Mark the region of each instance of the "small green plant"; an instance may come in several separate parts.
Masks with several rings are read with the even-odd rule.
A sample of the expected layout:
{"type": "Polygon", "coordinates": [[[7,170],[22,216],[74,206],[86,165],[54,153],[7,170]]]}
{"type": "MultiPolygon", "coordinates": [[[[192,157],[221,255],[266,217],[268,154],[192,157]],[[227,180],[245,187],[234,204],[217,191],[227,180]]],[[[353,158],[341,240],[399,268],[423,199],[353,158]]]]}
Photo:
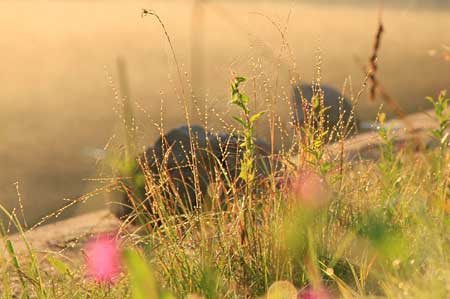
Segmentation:
{"type": "Polygon", "coordinates": [[[439,162],[439,172],[442,172],[442,159],[443,159],[449,144],[449,136],[450,132],[448,130],[450,123],[450,113],[448,110],[448,105],[450,101],[450,98],[447,97],[447,91],[441,91],[436,100],[430,96],[425,98],[433,105],[434,109],[435,116],[439,123],[439,127],[431,131],[432,135],[439,143],[439,155],[440,153],[439,162]]]}
{"type": "Polygon", "coordinates": [[[448,105],[450,101],[450,98],[447,97],[447,91],[441,91],[436,101],[431,97],[425,98],[430,102],[431,102],[434,108],[435,116],[439,122],[439,128],[432,130],[432,135],[440,141],[441,146],[448,146],[449,134],[447,130],[450,124],[450,113],[448,110],[448,105]]]}
{"type": "Polygon", "coordinates": [[[434,115],[438,122],[438,128],[430,130],[433,137],[439,144],[439,148],[434,160],[436,168],[436,174],[439,180],[444,180],[443,184],[436,189],[439,190],[437,202],[440,202],[442,206],[447,207],[446,209],[449,210],[450,192],[450,175],[446,166],[448,162],[448,150],[450,139],[449,135],[450,133],[449,126],[450,128],[450,116],[449,105],[450,99],[447,95],[447,91],[441,91],[439,94],[437,99],[430,97],[425,98],[434,106],[434,115]]]}
{"type": "Polygon", "coordinates": [[[312,166],[318,169],[323,175],[330,171],[334,165],[333,161],[326,161],[325,156],[325,147],[333,138],[333,131],[337,128],[328,128],[327,124],[328,120],[326,116],[328,110],[332,107],[326,107],[324,102],[325,98],[325,95],[320,85],[320,81],[315,81],[312,86],[313,94],[311,99],[304,98],[302,93],[301,96],[301,103],[304,115],[305,115],[305,120],[300,130],[299,134],[301,134],[301,148],[305,154],[305,161],[312,166]]]}
{"type": "Polygon", "coordinates": [[[378,118],[379,127],[378,134],[383,143],[381,150],[381,156],[378,165],[382,182],[385,187],[382,192],[382,197],[385,205],[387,217],[392,217],[398,201],[398,192],[401,174],[400,176],[401,163],[400,154],[395,154],[395,140],[392,134],[392,129],[386,122],[386,117],[385,113],[379,113],[378,118]]]}
{"type": "Polygon", "coordinates": [[[382,160],[383,162],[382,167],[387,169],[395,162],[394,145],[394,139],[392,136],[392,130],[390,126],[386,124],[386,114],[381,112],[378,116],[378,124],[379,122],[378,134],[383,142],[382,151],[382,160]]]}
{"type": "Polygon", "coordinates": [[[255,122],[266,112],[264,111],[258,112],[254,114],[251,114],[249,106],[249,97],[240,91],[240,84],[246,81],[246,78],[242,77],[236,77],[231,85],[232,93],[232,98],[231,103],[241,108],[242,116],[233,116],[234,119],[242,126],[243,130],[244,141],[239,146],[244,150],[243,157],[241,164],[240,176],[247,184],[251,184],[255,177],[254,164],[254,153],[255,149],[254,136],[255,131],[254,126],[255,122]]]}

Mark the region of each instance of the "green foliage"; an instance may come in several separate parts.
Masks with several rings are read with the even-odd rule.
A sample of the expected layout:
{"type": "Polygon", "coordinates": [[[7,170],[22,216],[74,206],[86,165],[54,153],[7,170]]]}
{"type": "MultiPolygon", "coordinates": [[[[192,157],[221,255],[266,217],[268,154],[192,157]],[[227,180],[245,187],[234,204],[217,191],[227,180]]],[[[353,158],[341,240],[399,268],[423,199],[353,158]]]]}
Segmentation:
{"type": "Polygon", "coordinates": [[[450,100],[447,96],[447,91],[441,91],[436,101],[431,97],[425,98],[434,106],[435,117],[438,121],[439,127],[431,131],[432,135],[439,143],[440,154],[439,161],[439,173],[441,173],[443,169],[442,159],[443,159],[449,144],[450,140],[449,136],[450,116],[450,112],[448,107],[450,100]]]}
{"type": "Polygon", "coordinates": [[[404,260],[407,256],[407,241],[405,238],[399,225],[392,221],[391,217],[387,217],[383,210],[380,210],[371,212],[358,224],[357,235],[370,241],[370,243],[383,258],[387,262],[391,262],[397,259],[404,260]]]}
{"type": "MultiPolygon", "coordinates": [[[[101,285],[87,278],[81,260],[64,258],[64,252],[45,252],[44,258],[29,244],[17,218],[0,206],[0,209],[17,228],[27,249],[19,254],[4,228],[1,235],[0,268],[1,298],[115,299],[174,298],[259,298],[267,294],[266,298],[290,297],[306,286],[330,289],[337,298],[428,298],[433,299],[448,298],[450,293],[450,219],[448,166],[450,157],[447,152],[449,117],[447,110],[449,101],[443,92],[433,103],[439,127],[431,133],[440,143],[439,153],[397,151],[394,132],[387,126],[384,114],[379,115],[379,137],[384,141],[379,161],[366,161],[344,168],[341,173],[334,169],[332,161],[326,159],[325,135],[310,122],[302,130],[307,141],[302,146],[308,162],[328,184],[331,201],[319,208],[302,206],[290,185],[294,169],[290,155],[279,157],[285,164],[284,173],[271,174],[263,184],[255,185],[254,137],[255,124],[264,112],[252,113],[249,105],[250,99],[240,89],[245,79],[238,76],[232,84],[232,104],[240,108],[241,114],[233,118],[241,126],[243,158],[240,177],[245,184],[245,191],[237,187],[219,194],[229,182],[216,181],[211,193],[218,201],[212,203],[210,209],[180,216],[173,211],[163,191],[156,186],[150,190],[158,201],[161,225],[152,227],[146,223],[121,230],[125,248],[123,256],[123,273],[114,284],[101,285]],[[439,166],[439,175],[435,175],[437,161],[439,166]]],[[[144,174],[136,174],[137,162],[128,155],[123,159],[112,159],[114,168],[133,185],[141,188],[147,179],[144,174]]],[[[320,97],[312,99],[313,108],[320,108],[320,97]]],[[[313,187],[304,192],[315,192],[313,187]]]]}
{"type": "Polygon", "coordinates": [[[28,282],[24,279],[22,270],[17,257],[12,243],[10,240],[6,240],[6,248],[11,258],[12,264],[16,271],[20,280],[21,285],[24,291],[23,295],[25,298],[29,298],[29,289],[28,282]]]}
{"type": "Polygon", "coordinates": [[[379,126],[378,133],[380,138],[383,142],[381,150],[381,157],[378,166],[382,182],[384,187],[382,193],[382,200],[384,204],[384,212],[389,219],[394,216],[396,207],[398,203],[399,191],[401,180],[401,154],[395,154],[395,141],[391,133],[391,128],[387,125],[385,120],[386,116],[384,113],[380,113],[378,117],[379,126]]]}
{"type": "Polygon", "coordinates": [[[47,261],[51,264],[53,268],[57,270],[58,273],[64,276],[66,275],[73,276],[73,272],[71,270],[70,266],[63,262],[62,260],[51,256],[47,258],[47,261]]]}
{"type": "Polygon", "coordinates": [[[231,85],[232,95],[231,103],[239,107],[242,113],[242,116],[233,116],[233,119],[239,124],[240,124],[243,130],[244,141],[240,145],[244,152],[243,158],[241,164],[240,176],[247,184],[251,184],[255,177],[254,164],[254,152],[255,148],[254,139],[254,124],[266,111],[262,111],[254,114],[250,114],[249,102],[250,100],[248,96],[240,91],[240,85],[247,80],[243,77],[236,77],[234,81],[231,85]]]}
{"type": "Polygon", "coordinates": [[[448,132],[446,135],[446,130],[449,126],[450,122],[450,113],[448,110],[448,105],[450,101],[450,98],[447,97],[447,91],[442,91],[438,97],[436,101],[431,97],[425,98],[434,106],[435,116],[439,123],[439,128],[432,130],[433,136],[437,138],[441,143],[441,144],[445,144],[448,139],[448,132]]]}
{"type": "Polygon", "coordinates": [[[325,147],[333,137],[334,131],[338,128],[329,128],[327,125],[326,113],[331,107],[324,107],[324,94],[319,81],[313,82],[313,94],[311,99],[302,98],[301,102],[304,107],[305,121],[303,125],[301,126],[300,131],[302,141],[300,145],[300,149],[307,154],[306,161],[309,165],[318,169],[321,174],[325,174],[332,169],[335,164],[333,161],[325,159],[326,154],[325,147]]]}
{"type": "Polygon", "coordinates": [[[134,299],[161,298],[157,287],[155,278],[152,271],[148,265],[146,260],[135,250],[128,249],[124,253],[124,258],[126,266],[130,276],[131,294],[131,298],[134,299]]]}

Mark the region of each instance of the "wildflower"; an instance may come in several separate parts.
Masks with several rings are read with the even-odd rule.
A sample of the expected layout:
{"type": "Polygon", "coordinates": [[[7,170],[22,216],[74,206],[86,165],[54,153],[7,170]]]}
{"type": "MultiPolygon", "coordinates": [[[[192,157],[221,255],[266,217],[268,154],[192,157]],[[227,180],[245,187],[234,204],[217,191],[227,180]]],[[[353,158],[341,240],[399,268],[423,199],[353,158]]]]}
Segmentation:
{"type": "Polygon", "coordinates": [[[307,287],[299,292],[297,295],[297,299],[332,299],[332,297],[329,291],[322,287],[318,288],[315,289],[311,287],[307,287]]]}
{"type": "Polygon", "coordinates": [[[307,169],[304,169],[299,171],[296,177],[292,180],[291,189],[292,197],[297,201],[295,202],[302,206],[310,208],[319,208],[324,206],[328,202],[329,198],[329,190],[327,184],[322,176],[311,170],[307,169]]]}
{"type": "Polygon", "coordinates": [[[102,234],[89,242],[86,246],[86,263],[88,276],[94,279],[98,283],[113,283],[121,271],[121,262],[120,257],[121,255],[119,243],[115,237],[109,234],[102,234]]]}

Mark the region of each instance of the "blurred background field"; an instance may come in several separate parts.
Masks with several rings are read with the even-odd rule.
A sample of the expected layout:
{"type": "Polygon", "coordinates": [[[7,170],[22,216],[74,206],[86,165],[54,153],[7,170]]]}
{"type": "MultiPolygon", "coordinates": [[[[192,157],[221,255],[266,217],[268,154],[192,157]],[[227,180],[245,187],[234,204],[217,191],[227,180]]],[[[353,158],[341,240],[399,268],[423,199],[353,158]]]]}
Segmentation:
{"type": "MultiPolygon", "coordinates": [[[[120,129],[113,89],[118,87],[116,65],[117,57],[122,57],[127,65],[131,96],[142,108],[137,113],[144,143],[152,143],[159,134],[154,122],[159,123],[162,115],[165,129],[185,123],[182,107],[176,97],[176,73],[169,49],[160,26],[151,18],[140,18],[141,8],[153,9],[161,16],[172,39],[186,82],[193,78],[192,86],[186,83],[187,91],[195,93],[201,102],[207,97],[208,110],[222,112],[228,110],[229,84],[234,72],[248,77],[259,76],[273,83],[270,93],[274,93],[275,73],[280,74],[279,95],[290,94],[288,71],[293,62],[284,54],[279,69],[277,59],[282,43],[279,33],[267,17],[284,26],[289,15],[287,38],[297,70],[304,82],[312,82],[318,47],[322,54],[322,82],[341,88],[346,78],[351,76],[355,91],[361,86],[364,76],[356,60],[367,61],[371,51],[378,13],[376,5],[358,5],[351,1],[334,4],[300,1],[209,1],[202,4],[186,1],[33,1],[2,0],[0,4],[0,27],[3,33],[0,43],[2,61],[0,75],[0,203],[10,209],[17,206],[17,185],[24,203],[25,214],[30,224],[65,204],[64,198],[73,199],[89,191],[93,185],[87,179],[96,177],[98,173],[93,149],[102,149],[120,129]]],[[[424,98],[450,86],[450,57],[446,57],[450,40],[450,10],[427,1],[425,9],[420,1],[399,1],[395,7],[385,6],[383,19],[386,29],[380,54],[380,79],[389,92],[407,112],[420,111],[428,107],[424,98]]],[[[357,108],[359,118],[373,121],[380,102],[370,103],[364,93],[357,108]]],[[[94,209],[102,203],[90,203],[80,210],[94,209]]],[[[212,125],[220,123],[212,114],[209,119],[212,125]]],[[[81,211],[71,210],[63,215],[68,216],[81,211]]],[[[268,95],[260,95],[261,106],[268,95]]]]}

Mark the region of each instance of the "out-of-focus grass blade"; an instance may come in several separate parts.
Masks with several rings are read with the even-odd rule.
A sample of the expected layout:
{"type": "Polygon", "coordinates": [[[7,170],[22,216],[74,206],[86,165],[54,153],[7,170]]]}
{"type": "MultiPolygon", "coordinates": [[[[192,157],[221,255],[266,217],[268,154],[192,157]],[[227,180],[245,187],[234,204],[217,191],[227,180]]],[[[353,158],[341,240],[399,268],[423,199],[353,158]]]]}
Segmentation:
{"type": "Polygon", "coordinates": [[[159,293],[157,288],[155,279],[152,271],[147,263],[141,256],[138,252],[134,250],[129,249],[124,251],[124,258],[130,277],[130,281],[133,299],[155,299],[159,298],[159,293]]]}
{"type": "Polygon", "coordinates": [[[29,298],[28,293],[28,286],[26,282],[23,277],[22,272],[19,261],[18,260],[12,243],[10,240],[6,240],[6,247],[12,261],[12,263],[17,272],[19,279],[24,291],[24,294],[25,298],[29,298]]]}
{"type": "Polygon", "coordinates": [[[59,259],[52,257],[48,257],[47,259],[50,264],[61,274],[63,275],[67,274],[72,275],[72,273],[69,266],[65,263],[59,259]]]}

